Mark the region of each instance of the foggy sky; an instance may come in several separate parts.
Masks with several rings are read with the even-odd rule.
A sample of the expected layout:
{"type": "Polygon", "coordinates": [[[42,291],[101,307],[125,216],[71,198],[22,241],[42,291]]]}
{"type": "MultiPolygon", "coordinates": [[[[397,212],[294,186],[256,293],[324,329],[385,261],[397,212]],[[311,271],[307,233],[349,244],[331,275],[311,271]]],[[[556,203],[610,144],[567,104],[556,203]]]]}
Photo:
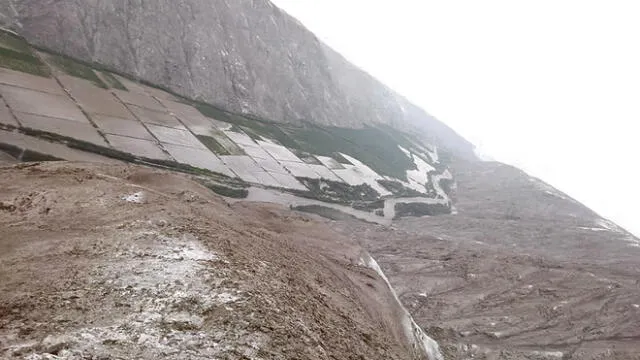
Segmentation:
{"type": "Polygon", "coordinates": [[[494,159],[517,166],[549,183],[636,234],[640,234],[640,217],[637,205],[640,201],[639,145],[640,95],[640,1],[518,1],[342,0],[273,0],[275,4],[297,18],[320,38],[350,60],[452,127],[494,159]]]}

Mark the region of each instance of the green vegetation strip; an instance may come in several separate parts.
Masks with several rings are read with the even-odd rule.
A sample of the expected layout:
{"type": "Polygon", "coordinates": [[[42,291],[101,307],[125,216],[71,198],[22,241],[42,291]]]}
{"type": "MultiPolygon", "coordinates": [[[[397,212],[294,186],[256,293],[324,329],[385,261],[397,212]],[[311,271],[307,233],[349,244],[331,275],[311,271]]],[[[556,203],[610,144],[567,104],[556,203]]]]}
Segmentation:
{"type": "Polygon", "coordinates": [[[399,134],[391,133],[386,129],[371,127],[360,129],[355,129],[332,127],[309,126],[304,128],[291,129],[291,135],[305,151],[315,154],[333,157],[340,161],[336,156],[337,152],[346,154],[357,159],[381,175],[385,175],[400,179],[406,180],[406,170],[415,169],[415,164],[399,149],[398,145],[410,146],[407,140],[398,141],[399,134]]]}
{"type": "Polygon", "coordinates": [[[239,115],[230,113],[208,104],[202,103],[192,103],[203,115],[216,120],[226,122],[237,127],[246,133],[255,140],[272,139],[289,148],[299,148],[298,144],[283,131],[283,125],[264,121],[256,119],[252,119],[239,115]]]}
{"type": "Polygon", "coordinates": [[[50,76],[50,69],[36,56],[32,53],[27,43],[23,40],[11,34],[0,32],[0,42],[2,46],[0,46],[0,67],[6,68],[39,76],[48,77],[50,76]]]}
{"type": "MultiPolygon", "coordinates": [[[[377,180],[378,183],[386,189],[390,191],[395,197],[434,197],[427,194],[419,192],[413,189],[405,187],[402,183],[396,181],[388,180],[377,180]]],[[[435,192],[434,188],[432,191],[435,192]]]]}
{"type": "Polygon", "coordinates": [[[200,141],[202,143],[210,150],[216,154],[219,155],[231,155],[231,153],[225,148],[214,138],[209,136],[203,135],[196,135],[196,136],[200,141]]]}
{"type": "Polygon", "coordinates": [[[68,75],[84,79],[92,82],[97,86],[102,88],[107,89],[108,87],[97,75],[92,68],[86,65],[76,61],[68,57],[59,55],[49,55],[49,58],[55,67],[56,67],[68,74],[68,75]]]}
{"type": "Polygon", "coordinates": [[[379,199],[379,200],[368,202],[356,201],[351,204],[351,207],[357,210],[370,212],[374,212],[374,211],[383,209],[384,208],[385,200],[383,199],[379,199]]]}
{"type": "Polygon", "coordinates": [[[51,155],[38,152],[27,149],[22,148],[17,146],[8,144],[0,143],[0,149],[14,158],[20,161],[25,162],[50,161],[59,161],[64,159],[57,158],[51,155]]]}
{"type": "Polygon", "coordinates": [[[292,148],[291,151],[299,158],[307,164],[322,165],[322,164],[316,157],[309,153],[303,150],[292,148]]]}
{"type": "Polygon", "coordinates": [[[235,187],[210,181],[206,181],[198,180],[200,183],[217,194],[223,196],[232,198],[236,198],[240,199],[245,198],[249,195],[248,189],[235,187]]]}
{"type": "Polygon", "coordinates": [[[353,186],[345,183],[332,181],[324,179],[317,179],[298,177],[296,179],[305,185],[309,189],[308,191],[294,190],[288,190],[289,192],[301,197],[350,206],[354,202],[370,202],[378,200],[379,194],[367,184],[353,186]]]}
{"type": "Polygon", "coordinates": [[[397,147],[399,145],[409,149],[414,147],[412,142],[400,132],[390,128],[367,127],[362,129],[354,129],[334,127],[323,127],[315,125],[295,126],[253,119],[230,113],[208,104],[200,103],[192,103],[202,114],[216,120],[230,123],[237,130],[241,130],[255,140],[260,140],[265,138],[274,140],[300,154],[311,154],[329,156],[344,164],[350,163],[338,153],[343,153],[358,159],[378,173],[400,179],[406,180],[406,171],[416,168],[412,160],[397,147]]]}
{"type": "Polygon", "coordinates": [[[14,51],[23,53],[27,54],[31,54],[31,50],[27,42],[20,38],[12,34],[0,30],[0,47],[6,48],[14,51]]]}
{"type": "Polygon", "coordinates": [[[103,71],[101,73],[104,80],[110,88],[114,88],[120,90],[128,91],[128,89],[112,74],[108,72],[103,71]]]}
{"type": "Polygon", "coordinates": [[[449,214],[451,213],[451,206],[448,204],[438,204],[416,203],[396,203],[395,206],[395,219],[403,217],[412,216],[416,217],[427,216],[433,216],[449,214]]]}
{"type": "Polygon", "coordinates": [[[293,207],[293,210],[310,213],[316,214],[322,217],[327,218],[331,220],[356,220],[358,219],[354,216],[332,208],[319,205],[307,205],[303,206],[299,206],[293,207]]]}

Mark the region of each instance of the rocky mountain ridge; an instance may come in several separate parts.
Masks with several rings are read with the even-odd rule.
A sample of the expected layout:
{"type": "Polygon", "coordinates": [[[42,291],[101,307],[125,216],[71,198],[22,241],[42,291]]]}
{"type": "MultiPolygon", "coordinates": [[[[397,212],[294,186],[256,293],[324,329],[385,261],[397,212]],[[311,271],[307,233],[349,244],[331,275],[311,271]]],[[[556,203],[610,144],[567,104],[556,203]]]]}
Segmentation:
{"type": "Polygon", "coordinates": [[[404,130],[410,130],[453,150],[462,156],[473,157],[473,146],[451,129],[349,62],[322,42],[296,20],[266,0],[217,1],[213,2],[194,0],[183,1],[163,0],[153,2],[120,0],[61,1],[11,0],[0,9],[4,23],[16,29],[31,42],[39,46],[86,61],[94,62],[163,87],[190,98],[197,99],[237,112],[272,121],[294,123],[307,122],[345,127],[386,124],[404,130]]]}

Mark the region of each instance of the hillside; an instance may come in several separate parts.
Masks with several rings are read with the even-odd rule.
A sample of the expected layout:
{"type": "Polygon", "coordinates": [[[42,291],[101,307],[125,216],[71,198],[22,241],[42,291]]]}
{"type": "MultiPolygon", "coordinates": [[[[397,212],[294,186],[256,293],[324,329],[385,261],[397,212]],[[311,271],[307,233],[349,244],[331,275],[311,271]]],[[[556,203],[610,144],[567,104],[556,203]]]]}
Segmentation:
{"type": "Polygon", "coordinates": [[[21,37],[5,30],[0,38],[0,142],[3,180],[0,193],[2,216],[2,287],[7,295],[0,319],[0,341],[3,357],[36,359],[116,356],[150,358],[205,358],[216,356],[231,358],[320,358],[348,356],[357,358],[442,359],[437,344],[424,333],[399,301],[376,261],[355,242],[339,236],[309,217],[291,213],[290,208],[311,212],[341,214],[385,225],[406,214],[396,213],[397,205],[415,204],[420,212],[451,212],[450,173],[435,147],[421,144],[411,136],[386,127],[347,128],[286,126],[257,121],[141,83],[73,59],[33,48],[21,37]],[[219,259],[225,279],[210,285],[195,281],[219,259]],[[245,290],[259,302],[239,301],[240,289],[221,287],[248,277],[254,280],[245,290]],[[238,269],[218,256],[225,251],[244,254],[238,269]],[[280,306],[303,319],[283,328],[280,306]],[[310,301],[311,280],[320,282],[318,304],[310,301]],[[70,281],[55,282],[60,274],[76,274],[70,281]],[[49,260],[38,255],[42,248],[52,249],[49,260]],[[298,297],[291,295],[298,278],[302,287],[298,297]],[[32,274],[42,272],[43,283],[29,280],[32,274]],[[258,206],[253,202],[271,202],[288,206],[258,206]],[[79,161],[44,165],[41,161],[79,161]],[[132,168],[124,163],[137,163],[145,168],[132,168]],[[317,253],[327,252],[325,260],[319,260],[317,253]],[[275,283],[263,284],[265,275],[275,283]],[[237,210],[224,216],[230,206],[237,210]],[[306,225],[296,230],[296,221],[306,225]],[[213,193],[226,196],[224,202],[213,193]],[[263,240],[265,249],[256,249],[263,240]]]}
{"type": "Polygon", "coordinates": [[[471,144],[327,47],[295,20],[266,1],[57,1],[13,0],[0,3],[0,21],[10,29],[0,29],[0,215],[0,355],[9,358],[46,359],[106,358],[233,359],[558,359],[639,359],[640,349],[640,240],[553,187],[511,166],[476,159],[471,144]]]}
{"type": "Polygon", "coordinates": [[[406,314],[362,247],[309,218],[267,205],[227,205],[219,196],[185,176],[127,165],[53,164],[30,163],[25,166],[3,167],[0,182],[0,229],[3,235],[0,245],[0,350],[3,359],[154,358],[177,359],[241,358],[336,358],[409,359],[420,354],[420,346],[402,326],[406,314]]]}
{"type": "Polygon", "coordinates": [[[379,262],[403,302],[421,326],[438,341],[444,353],[452,359],[465,359],[472,355],[477,359],[637,359],[640,350],[637,324],[640,319],[640,240],[559,191],[513,167],[494,162],[462,163],[453,164],[457,182],[455,215],[401,219],[393,223],[393,230],[352,222],[342,222],[332,227],[346,235],[363,239],[364,245],[379,262]]]}
{"type": "Polygon", "coordinates": [[[266,0],[216,1],[182,1],[164,0],[148,2],[119,0],[97,1],[68,0],[45,2],[34,0],[8,0],[0,11],[5,22],[36,45],[86,61],[99,63],[119,72],[164,87],[189,98],[201,100],[235,112],[254,116],[260,119],[298,124],[303,121],[317,124],[345,127],[386,124],[404,130],[413,129],[468,156],[473,156],[472,145],[443,124],[346,60],[322,43],[297,21],[266,0]]]}
{"type": "Polygon", "coordinates": [[[441,151],[434,145],[422,142],[419,137],[384,125],[349,128],[308,124],[298,125],[260,121],[154,87],[72,58],[33,48],[22,37],[6,31],[0,33],[0,56],[0,97],[0,147],[21,160],[90,160],[103,162],[126,161],[207,176],[203,181],[223,195],[254,199],[283,192],[291,196],[278,196],[279,202],[293,207],[318,206],[344,212],[372,222],[385,223],[402,216],[451,212],[450,185],[453,179],[448,167],[450,152],[441,151]]]}

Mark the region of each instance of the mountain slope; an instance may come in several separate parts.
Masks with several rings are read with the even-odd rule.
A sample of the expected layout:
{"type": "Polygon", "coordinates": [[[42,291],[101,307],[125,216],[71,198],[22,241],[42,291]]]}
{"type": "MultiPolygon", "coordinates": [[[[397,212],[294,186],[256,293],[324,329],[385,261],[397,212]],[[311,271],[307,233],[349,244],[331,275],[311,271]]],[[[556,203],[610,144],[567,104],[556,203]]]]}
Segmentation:
{"type": "Polygon", "coordinates": [[[6,23],[13,18],[12,26],[30,41],[38,45],[85,61],[96,62],[116,70],[170,89],[189,98],[199,99],[230,110],[278,122],[298,123],[302,121],[345,127],[360,127],[364,125],[389,124],[404,129],[418,130],[428,139],[434,139],[468,157],[473,157],[472,145],[449,128],[331,50],[298,22],[266,0],[216,1],[189,0],[185,1],[162,0],[158,1],[95,0],[88,1],[66,0],[45,2],[33,0],[11,0],[1,10],[6,23]]]}
{"type": "MultiPolygon", "coordinates": [[[[265,321],[292,325],[258,330],[292,342],[267,345],[270,357],[338,357],[346,351],[354,356],[404,358],[424,337],[417,324],[439,341],[445,358],[516,359],[638,359],[640,240],[557,190],[515,168],[500,163],[474,161],[471,144],[318,41],[297,22],[265,1],[126,1],[122,0],[58,1],[12,0],[0,3],[0,19],[38,45],[93,63],[87,64],[31,48],[18,37],[0,37],[0,67],[0,89],[0,147],[22,161],[67,159],[108,163],[128,161],[191,174],[211,188],[239,202],[230,210],[189,183],[166,181],[169,175],[143,171],[141,176],[103,170],[130,188],[132,182],[172,196],[139,211],[117,214],[132,191],[100,192],[80,186],[113,178],[84,178],[91,165],[34,165],[17,165],[14,180],[8,180],[2,211],[9,212],[3,231],[25,239],[24,245],[43,237],[41,230],[51,229],[64,239],[87,233],[114,238],[120,225],[151,234],[123,239],[125,251],[139,240],[150,250],[164,252],[163,236],[171,236],[168,245],[187,246],[194,213],[196,226],[211,226],[210,239],[229,241],[223,246],[211,246],[212,252],[240,261],[237,276],[256,276],[249,290],[263,295],[252,309],[272,309],[273,303],[294,303],[291,317],[276,311],[259,314],[265,321]],[[64,217],[51,220],[46,189],[50,182],[82,198],[65,205],[64,217]],[[310,217],[256,205],[252,201],[277,203],[333,219],[328,225],[316,228],[310,217]],[[88,204],[98,209],[90,220],[100,227],[77,224],[78,208],[88,204]],[[306,318],[306,304],[313,303],[312,319],[301,326],[292,318],[306,318]],[[153,223],[128,224],[120,216],[137,216],[153,223]],[[102,70],[101,66],[145,80],[146,84],[102,70]],[[242,227],[240,239],[225,236],[228,227],[242,227]],[[163,223],[184,222],[166,234],[163,223]],[[366,248],[381,266],[360,251],[366,248]],[[404,307],[414,316],[416,323],[405,316],[404,307]],[[149,84],[185,95],[169,94],[149,84]],[[403,306],[395,304],[394,289],[403,306]],[[39,190],[29,192],[32,180],[39,190]]],[[[57,351],[65,341],[44,341],[47,329],[24,327],[25,320],[46,325],[51,304],[20,293],[7,301],[19,310],[3,309],[4,324],[14,331],[5,336],[11,353],[57,351]],[[28,309],[35,317],[21,318],[21,309],[28,309]]],[[[80,277],[53,289],[19,274],[14,276],[8,267],[6,288],[35,286],[40,293],[65,301],[68,291],[89,278],[80,277]]],[[[116,265],[124,268],[143,258],[137,277],[146,279],[145,268],[159,258],[163,265],[172,265],[173,255],[123,251],[116,265]]],[[[59,330],[71,338],[70,351],[79,351],[76,325],[97,337],[98,319],[94,311],[87,322],[61,317],[59,330]]],[[[21,271],[37,271],[43,257],[33,247],[7,256],[6,264],[25,264],[21,271]]],[[[171,310],[152,321],[153,332],[166,323],[191,331],[193,317],[174,318],[171,310]]],[[[229,326],[239,326],[242,351],[254,351],[244,326],[253,313],[245,307],[229,326]]],[[[126,334],[124,349],[153,357],[159,354],[146,348],[136,329],[126,334]]],[[[78,252],[108,267],[102,254],[79,245],[78,252]]],[[[106,282],[124,276],[116,271],[97,278],[106,282]]],[[[99,340],[117,348],[120,334],[99,340]]],[[[66,263],[52,265],[57,273],[75,269],[66,263]]],[[[134,290],[144,301],[153,302],[155,294],[134,290]]],[[[217,344],[216,327],[207,327],[205,333],[217,344]]],[[[205,286],[188,274],[189,286],[205,286]]],[[[74,248],[61,256],[75,259],[74,248]]],[[[97,296],[88,302],[107,306],[97,296]]],[[[195,314],[196,324],[207,314],[195,314]]]]}

